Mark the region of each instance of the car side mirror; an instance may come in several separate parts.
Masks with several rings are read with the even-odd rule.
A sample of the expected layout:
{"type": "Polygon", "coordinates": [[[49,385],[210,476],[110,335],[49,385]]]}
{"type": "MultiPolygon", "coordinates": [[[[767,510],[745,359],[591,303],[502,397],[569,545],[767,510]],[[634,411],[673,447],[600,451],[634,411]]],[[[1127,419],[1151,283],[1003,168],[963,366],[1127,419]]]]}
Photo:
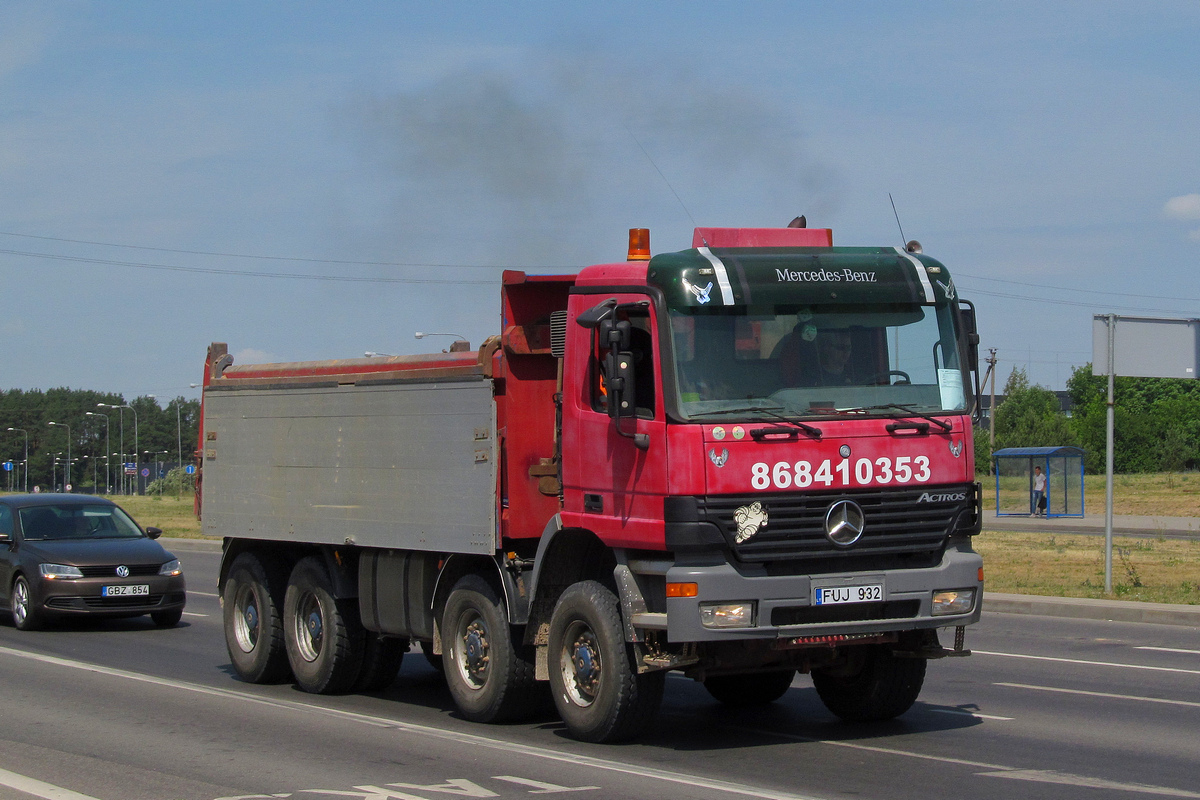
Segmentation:
{"type": "Polygon", "coordinates": [[[147,526],[145,530],[148,538],[152,539],[157,539],[161,536],[163,532],[161,528],[156,527],[152,526],[147,526]]]}

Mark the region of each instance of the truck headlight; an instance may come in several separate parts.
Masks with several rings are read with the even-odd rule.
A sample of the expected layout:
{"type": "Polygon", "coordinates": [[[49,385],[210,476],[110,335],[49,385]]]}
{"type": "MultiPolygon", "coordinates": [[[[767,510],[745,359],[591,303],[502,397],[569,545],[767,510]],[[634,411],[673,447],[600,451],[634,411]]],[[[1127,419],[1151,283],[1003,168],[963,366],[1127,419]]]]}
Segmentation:
{"type": "Polygon", "coordinates": [[[934,592],[933,596],[932,611],[932,616],[955,615],[968,613],[973,609],[975,596],[975,589],[963,589],[961,590],[947,590],[934,592]]]}
{"type": "Polygon", "coordinates": [[[755,622],[755,602],[740,602],[738,603],[708,603],[700,605],[699,610],[702,625],[707,628],[738,628],[753,627],[755,622]]]}

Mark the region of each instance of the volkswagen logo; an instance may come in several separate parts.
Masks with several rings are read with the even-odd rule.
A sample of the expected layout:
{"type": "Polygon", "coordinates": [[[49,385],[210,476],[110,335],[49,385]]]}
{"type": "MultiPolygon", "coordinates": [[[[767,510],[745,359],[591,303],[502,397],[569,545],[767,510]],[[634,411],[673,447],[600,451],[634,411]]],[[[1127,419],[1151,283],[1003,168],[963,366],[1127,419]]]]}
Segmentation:
{"type": "Polygon", "coordinates": [[[864,513],[858,504],[849,500],[842,500],[831,505],[827,512],[825,519],[826,537],[837,546],[847,547],[854,544],[861,537],[865,523],[864,513]]]}
{"type": "Polygon", "coordinates": [[[119,565],[115,571],[117,576],[123,578],[127,577],[131,574],[129,568],[125,565],[119,565]]]}

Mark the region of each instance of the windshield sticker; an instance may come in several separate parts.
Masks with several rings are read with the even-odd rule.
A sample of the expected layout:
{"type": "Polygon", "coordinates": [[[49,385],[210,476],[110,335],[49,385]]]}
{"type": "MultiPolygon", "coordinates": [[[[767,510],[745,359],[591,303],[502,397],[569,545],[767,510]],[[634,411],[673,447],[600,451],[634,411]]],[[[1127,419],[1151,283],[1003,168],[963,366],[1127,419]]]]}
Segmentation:
{"type": "Polygon", "coordinates": [[[717,426],[713,428],[712,433],[713,438],[717,440],[723,440],[726,435],[725,429],[721,426],[717,426]]]}
{"type": "Polygon", "coordinates": [[[962,374],[958,369],[938,369],[938,382],[942,409],[961,409],[966,405],[963,391],[962,374]]]}
{"type": "Polygon", "coordinates": [[[740,440],[744,438],[745,434],[745,430],[741,425],[735,426],[732,430],[732,435],[735,440],[740,440]]]}

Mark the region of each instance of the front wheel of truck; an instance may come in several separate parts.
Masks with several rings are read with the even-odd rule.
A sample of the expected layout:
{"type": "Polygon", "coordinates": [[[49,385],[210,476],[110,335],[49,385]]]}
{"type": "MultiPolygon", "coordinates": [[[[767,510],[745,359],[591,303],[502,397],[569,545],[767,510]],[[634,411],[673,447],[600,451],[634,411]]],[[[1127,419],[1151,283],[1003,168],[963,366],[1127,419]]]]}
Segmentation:
{"type": "Polygon", "coordinates": [[[851,649],[845,664],[813,671],[811,676],[818,695],[829,711],[848,723],[889,720],[906,712],[915,702],[922,688],[927,663],[925,659],[896,657],[890,647],[881,644],[851,649]]]}
{"type": "Polygon", "coordinates": [[[578,740],[597,743],[623,741],[637,736],[654,716],[662,699],[665,682],[665,672],[637,673],[631,647],[625,642],[618,600],[612,591],[595,581],[585,581],[569,587],[558,600],[551,618],[548,640],[550,682],[555,704],[571,736],[578,740]]]}
{"type": "Polygon", "coordinates": [[[442,662],[448,687],[461,714],[469,720],[487,723],[512,721],[533,714],[545,704],[537,699],[543,691],[536,681],[533,648],[522,644],[508,622],[505,606],[493,588],[479,576],[467,575],[457,582],[447,599],[442,622],[443,649],[442,662]]]}
{"type": "Polygon", "coordinates": [[[322,561],[315,557],[306,557],[297,562],[290,575],[284,601],[284,630],[288,659],[298,686],[306,692],[321,694],[334,694],[350,690],[361,672],[365,633],[351,609],[342,606],[333,595],[332,582],[322,561]]]}
{"type": "Polygon", "coordinates": [[[253,553],[245,552],[234,559],[225,581],[222,602],[224,631],[230,660],[239,677],[248,682],[263,684],[280,682],[287,679],[290,671],[284,641],[282,618],[282,597],[286,575],[272,561],[261,559],[253,553]]]}

